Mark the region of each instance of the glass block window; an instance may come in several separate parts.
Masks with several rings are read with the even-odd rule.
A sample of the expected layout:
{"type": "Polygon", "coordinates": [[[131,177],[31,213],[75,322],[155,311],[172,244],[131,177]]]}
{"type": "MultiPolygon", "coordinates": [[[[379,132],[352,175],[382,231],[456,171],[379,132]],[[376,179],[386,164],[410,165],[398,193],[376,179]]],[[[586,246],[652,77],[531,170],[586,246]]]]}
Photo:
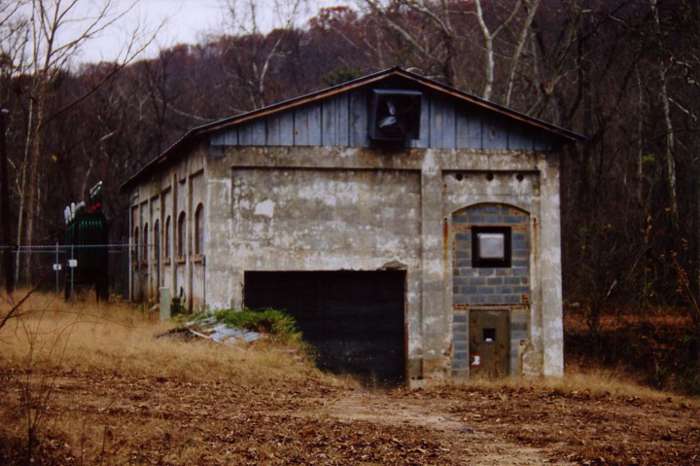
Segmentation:
{"type": "Polygon", "coordinates": [[[472,267],[511,267],[511,227],[480,227],[474,226],[472,229],[472,267]]]}

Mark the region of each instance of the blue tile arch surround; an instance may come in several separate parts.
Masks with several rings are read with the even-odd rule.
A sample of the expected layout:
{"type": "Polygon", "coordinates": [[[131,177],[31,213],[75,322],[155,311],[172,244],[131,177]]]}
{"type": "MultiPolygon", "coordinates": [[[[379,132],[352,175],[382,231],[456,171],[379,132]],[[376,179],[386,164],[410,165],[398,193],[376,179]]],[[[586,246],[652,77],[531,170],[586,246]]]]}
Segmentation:
{"type": "Polygon", "coordinates": [[[453,303],[456,309],[465,309],[469,306],[478,305],[525,305],[529,303],[530,287],[530,251],[529,214],[512,206],[500,204],[480,204],[455,212],[452,217],[453,245],[453,303]],[[472,267],[472,226],[494,226],[511,228],[511,267],[472,267]]]}

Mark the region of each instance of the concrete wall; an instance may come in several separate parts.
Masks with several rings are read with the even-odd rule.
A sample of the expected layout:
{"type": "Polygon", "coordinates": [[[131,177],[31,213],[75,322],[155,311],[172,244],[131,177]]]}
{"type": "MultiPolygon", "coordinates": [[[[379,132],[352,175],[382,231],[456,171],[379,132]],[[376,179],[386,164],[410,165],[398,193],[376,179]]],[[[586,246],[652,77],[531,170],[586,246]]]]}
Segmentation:
{"type": "Polygon", "coordinates": [[[192,150],[191,154],[135,188],[131,193],[132,210],[130,243],[133,247],[136,243],[133,237],[136,228],[140,232],[138,258],[138,263],[133,252],[130,267],[130,295],[134,300],[155,302],[158,298],[158,289],[164,286],[172,290],[173,295],[177,294],[181,287],[188,300],[187,304],[193,309],[203,306],[205,283],[206,278],[203,269],[205,260],[203,255],[195,256],[192,243],[194,215],[194,211],[199,204],[206,204],[206,187],[204,170],[207,151],[207,144],[192,150]],[[184,211],[186,220],[185,237],[185,254],[180,257],[177,252],[177,218],[184,211]],[[143,253],[143,229],[147,224],[149,233],[148,254],[143,253]],[[160,227],[160,241],[156,241],[153,235],[156,220],[160,227]],[[160,264],[156,264],[156,253],[154,247],[160,242],[160,264]],[[166,226],[169,218],[169,250],[166,249],[166,226]]]}
{"type": "MultiPolygon", "coordinates": [[[[453,329],[459,331],[460,310],[453,293],[455,220],[454,213],[478,204],[506,205],[527,213],[530,251],[528,303],[513,309],[518,331],[510,336],[518,345],[514,358],[524,361],[519,372],[557,375],[563,372],[558,154],[532,151],[465,149],[416,149],[394,152],[348,147],[269,147],[209,146],[202,144],[178,163],[138,186],[132,196],[132,206],[138,208],[147,199],[159,196],[163,203],[161,226],[167,213],[172,211],[171,228],[176,226],[177,212],[186,211],[191,238],[194,210],[200,201],[205,207],[205,261],[198,265],[191,249],[178,266],[177,281],[172,277],[172,265],[163,264],[163,283],[175,290],[182,285],[195,308],[205,303],[212,308],[242,306],[245,270],[377,270],[393,268],[406,269],[407,372],[411,381],[450,376],[453,368],[453,329]]],[[[142,216],[135,217],[135,222],[153,221],[142,216]]],[[[172,231],[172,246],[177,235],[172,231]]]]}
{"type": "Polygon", "coordinates": [[[213,148],[207,163],[209,249],[222,252],[207,261],[208,284],[207,302],[215,307],[242,305],[243,270],[377,270],[388,266],[407,269],[408,373],[415,378],[450,374],[452,353],[453,281],[452,240],[454,233],[451,214],[474,204],[485,203],[505,204],[527,213],[530,230],[544,215],[557,216],[553,224],[527,234],[532,246],[527,267],[533,277],[528,292],[529,305],[516,310],[517,329],[528,325],[527,333],[513,335],[513,341],[525,340],[530,350],[528,371],[557,374],[562,371],[561,343],[560,296],[542,288],[542,272],[560,274],[559,241],[540,244],[544,231],[553,239],[558,231],[558,196],[549,185],[558,183],[558,178],[542,179],[542,170],[558,163],[556,154],[501,151],[412,150],[404,153],[389,154],[369,149],[347,148],[213,148]],[[543,337],[548,338],[551,358],[545,360],[543,337]],[[545,328],[541,323],[546,315],[556,321],[545,328]],[[543,185],[548,187],[551,197],[542,199],[543,185]],[[543,302],[551,308],[543,311],[543,302]],[[489,182],[486,173],[494,174],[489,182]]]}

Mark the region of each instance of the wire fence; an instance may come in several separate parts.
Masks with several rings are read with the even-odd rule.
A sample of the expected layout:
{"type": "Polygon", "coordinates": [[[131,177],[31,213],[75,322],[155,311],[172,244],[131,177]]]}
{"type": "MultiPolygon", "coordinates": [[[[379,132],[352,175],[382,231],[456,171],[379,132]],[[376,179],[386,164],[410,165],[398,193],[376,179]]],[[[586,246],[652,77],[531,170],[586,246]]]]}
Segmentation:
{"type": "MultiPolygon", "coordinates": [[[[0,245],[0,255],[9,254],[15,267],[15,288],[38,288],[44,291],[65,294],[66,298],[94,293],[99,301],[114,298],[156,304],[161,298],[161,287],[169,290],[170,296],[185,304],[186,308],[192,310],[204,308],[207,302],[207,288],[206,257],[201,254],[176,255],[173,249],[169,254],[158,244],[131,244],[123,242],[104,244],[55,244],[11,246],[0,245]]],[[[5,287],[5,274],[0,272],[0,286],[5,287]]]]}
{"type": "MultiPolygon", "coordinates": [[[[0,253],[11,255],[15,270],[15,284],[16,288],[40,286],[42,290],[64,293],[68,296],[93,289],[104,296],[116,295],[128,300],[129,294],[129,258],[135,254],[135,247],[125,243],[95,244],[57,244],[9,246],[0,244],[0,253]]],[[[0,274],[0,282],[4,287],[5,281],[4,274],[0,274]]]]}

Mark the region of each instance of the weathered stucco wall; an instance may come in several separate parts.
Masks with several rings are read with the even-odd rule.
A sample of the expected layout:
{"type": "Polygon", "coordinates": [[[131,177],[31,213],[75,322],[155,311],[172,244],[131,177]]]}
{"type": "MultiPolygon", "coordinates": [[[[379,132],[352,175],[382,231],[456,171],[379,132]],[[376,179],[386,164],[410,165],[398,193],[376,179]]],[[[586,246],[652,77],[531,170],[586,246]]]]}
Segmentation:
{"type": "MultiPolygon", "coordinates": [[[[481,202],[510,204],[531,213],[531,222],[537,224],[544,206],[550,211],[558,209],[558,197],[541,202],[540,167],[556,156],[529,152],[502,152],[418,150],[391,154],[367,149],[320,148],[213,148],[207,167],[209,210],[210,250],[226,251],[207,261],[207,273],[212,278],[206,301],[214,306],[242,305],[243,274],[244,270],[377,270],[388,265],[407,268],[408,373],[412,376],[448,374],[451,359],[452,289],[450,219],[453,211],[481,202]],[[485,175],[490,172],[495,174],[490,182],[485,175]]],[[[535,361],[528,366],[536,373],[547,367],[550,374],[560,372],[562,362],[552,358],[546,367],[542,348],[542,303],[546,297],[552,306],[557,307],[556,297],[543,296],[539,271],[543,267],[559,267],[557,242],[533,247],[529,344],[537,347],[535,361]],[[542,257],[533,255],[535,250],[546,250],[555,264],[540,264],[542,257]]],[[[549,335],[556,344],[562,326],[550,325],[549,335]]],[[[533,231],[532,241],[539,241],[542,236],[533,231]]]]}
{"type": "MultiPolygon", "coordinates": [[[[205,281],[201,260],[194,255],[192,245],[194,210],[199,203],[205,203],[206,185],[204,178],[205,161],[208,151],[206,144],[193,149],[190,155],[184,158],[178,163],[165,169],[149,180],[137,186],[131,193],[132,214],[130,218],[130,245],[135,246],[134,232],[139,231],[138,252],[132,250],[130,268],[130,296],[135,300],[145,300],[156,301],[159,287],[168,287],[174,296],[182,287],[183,293],[192,300],[190,304],[192,308],[203,305],[205,281]],[[181,212],[185,212],[185,254],[180,258],[177,248],[177,220],[181,212]],[[143,230],[146,225],[149,233],[147,253],[143,247],[143,230]],[[159,224],[160,237],[157,242],[153,235],[155,222],[159,224]],[[160,243],[160,254],[156,255],[155,246],[160,243]]],[[[204,241],[206,246],[206,230],[204,241]]]]}
{"type": "Polygon", "coordinates": [[[202,201],[205,208],[205,261],[199,261],[188,251],[175,284],[167,260],[163,262],[162,284],[176,290],[180,285],[196,305],[206,303],[210,308],[241,307],[243,300],[244,272],[259,270],[296,271],[405,269],[406,277],[407,374],[412,381],[446,376],[452,373],[454,304],[453,300],[454,212],[481,203],[512,206],[528,213],[529,267],[529,304],[518,309],[519,325],[528,327],[517,336],[516,358],[523,358],[523,373],[561,374],[563,370],[562,342],[558,154],[531,151],[416,149],[392,152],[363,148],[333,147],[245,147],[201,145],[192,151],[191,155],[135,190],[132,206],[158,195],[163,203],[160,225],[171,212],[171,248],[175,248],[177,212],[186,211],[189,239],[192,235],[192,221],[197,204],[202,201]]]}

